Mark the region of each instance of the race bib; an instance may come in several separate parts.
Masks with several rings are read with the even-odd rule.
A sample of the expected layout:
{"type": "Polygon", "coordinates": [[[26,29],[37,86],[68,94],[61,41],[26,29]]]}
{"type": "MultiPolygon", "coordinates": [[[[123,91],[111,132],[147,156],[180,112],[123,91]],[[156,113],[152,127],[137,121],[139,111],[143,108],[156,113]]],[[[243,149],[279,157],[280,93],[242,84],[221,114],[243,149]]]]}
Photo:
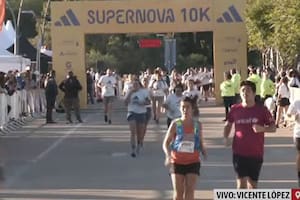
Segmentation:
{"type": "Polygon", "coordinates": [[[182,141],[179,145],[178,152],[193,153],[194,153],[194,145],[195,145],[193,141],[182,141]]]}

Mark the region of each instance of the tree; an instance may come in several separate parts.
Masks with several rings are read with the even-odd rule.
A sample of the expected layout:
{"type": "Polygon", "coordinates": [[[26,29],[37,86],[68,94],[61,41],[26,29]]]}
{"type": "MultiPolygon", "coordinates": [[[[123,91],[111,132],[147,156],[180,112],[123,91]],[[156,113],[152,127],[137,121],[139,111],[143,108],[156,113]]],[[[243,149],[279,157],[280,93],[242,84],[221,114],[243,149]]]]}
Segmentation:
{"type": "MultiPolygon", "coordinates": [[[[44,2],[40,0],[24,0],[22,8],[23,13],[22,11],[20,14],[20,22],[19,29],[20,35],[21,35],[27,38],[34,38],[38,33],[36,28],[37,20],[40,19],[41,14],[44,2]]],[[[9,0],[9,3],[15,16],[17,17],[21,0],[9,0]]],[[[6,20],[13,20],[12,13],[8,11],[7,10],[6,20]]]]}
{"type": "MultiPolygon", "coordinates": [[[[300,9],[299,11],[300,4],[300,0],[249,0],[247,5],[246,14],[246,24],[249,37],[248,42],[250,49],[257,49],[263,53],[265,53],[267,49],[268,53],[274,52],[278,52],[282,57],[284,65],[291,65],[295,62],[295,58],[300,52],[300,9]]],[[[271,54],[270,56],[271,60],[273,57],[271,54]]]]}
{"type": "Polygon", "coordinates": [[[292,65],[295,61],[295,59],[300,52],[300,0],[273,0],[276,7],[270,20],[274,29],[273,42],[274,45],[280,52],[286,65],[292,65]]]}

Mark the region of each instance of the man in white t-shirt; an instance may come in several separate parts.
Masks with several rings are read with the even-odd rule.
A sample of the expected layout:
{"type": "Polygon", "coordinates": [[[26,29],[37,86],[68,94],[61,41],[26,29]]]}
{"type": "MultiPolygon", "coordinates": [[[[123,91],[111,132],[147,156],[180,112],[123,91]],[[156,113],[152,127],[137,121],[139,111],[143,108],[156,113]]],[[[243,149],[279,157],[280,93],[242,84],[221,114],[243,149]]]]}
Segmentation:
{"type": "Polygon", "coordinates": [[[295,116],[295,123],[293,132],[293,136],[294,138],[295,144],[297,151],[297,155],[296,160],[298,176],[298,186],[300,186],[300,100],[297,100],[293,102],[289,105],[289,107],[287,111],[287,117],[295,116]]]}
{"type": "Polygon", "coordinates": [[[109,123],[110,124],[111,124],[111,120],[112,106],[113,101],[115,97],[115,89],[117,82],[116,78],[113,75],[111,69],[108,68],[106,71],[106,75],[101,76],[98,82],[98,87],[101,87],[102,94],[104,106],[104,121],[109,123]]]}

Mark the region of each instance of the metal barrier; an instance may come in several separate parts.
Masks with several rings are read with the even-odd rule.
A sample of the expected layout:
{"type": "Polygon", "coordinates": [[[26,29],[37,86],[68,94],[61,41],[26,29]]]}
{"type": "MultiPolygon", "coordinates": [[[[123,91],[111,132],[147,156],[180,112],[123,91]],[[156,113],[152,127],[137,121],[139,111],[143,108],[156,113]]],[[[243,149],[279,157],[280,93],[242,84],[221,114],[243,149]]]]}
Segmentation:
{"type": "Polygon", "coordinates": [[[0,130],[3,130],[3,132],[8,121],[8,118],[7,113],[8,115],[7,108],[8,106],[7,101],[7,95],[3,93],[1,93],[0,96],[0,130]]]}
{"type": "Polygon", "coordinates": [[[26,90],[17,90],[14,94],[10,96],[4,93],[0,93],[0,131],[2,134],[6,134],[13,130],[15,130],[25,124],[26,120],[31,120],[34,115],[32,114],[38,114],[45,111],[45,99],[44,90],[40,90],[32,91],[27,92],[26,90]]]}

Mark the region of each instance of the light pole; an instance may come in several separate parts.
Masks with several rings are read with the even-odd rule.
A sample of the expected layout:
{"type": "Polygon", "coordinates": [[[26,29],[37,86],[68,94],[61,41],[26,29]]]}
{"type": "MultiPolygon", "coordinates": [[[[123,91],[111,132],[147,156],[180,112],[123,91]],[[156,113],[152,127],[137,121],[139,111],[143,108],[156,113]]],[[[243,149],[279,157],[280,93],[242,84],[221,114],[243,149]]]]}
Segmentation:
{"type": "Polygon", "coordinates": [[[16,28],[15,26],[16,32],[16,40],[15,47],[16,55],[19,55],[19,32],[20,18],[22,10],[23,5],[23,1],[25,0],[21,0],[19,6],[17,19],[16,28]]]}
{"type": "Polygon", "coordinates": [[[46,23],[47,17],[48,12],[51,0],[48,0],[46,5],[45,10],[43,14],[42,23],[40,27],[40,34],[37,44],[37,49],[36,62],[36,66],[39,73],[40,73],[41,69],[40,71],[40,55],[41,47],[43,46],[44,42],[44,36],[46,23]]]}

